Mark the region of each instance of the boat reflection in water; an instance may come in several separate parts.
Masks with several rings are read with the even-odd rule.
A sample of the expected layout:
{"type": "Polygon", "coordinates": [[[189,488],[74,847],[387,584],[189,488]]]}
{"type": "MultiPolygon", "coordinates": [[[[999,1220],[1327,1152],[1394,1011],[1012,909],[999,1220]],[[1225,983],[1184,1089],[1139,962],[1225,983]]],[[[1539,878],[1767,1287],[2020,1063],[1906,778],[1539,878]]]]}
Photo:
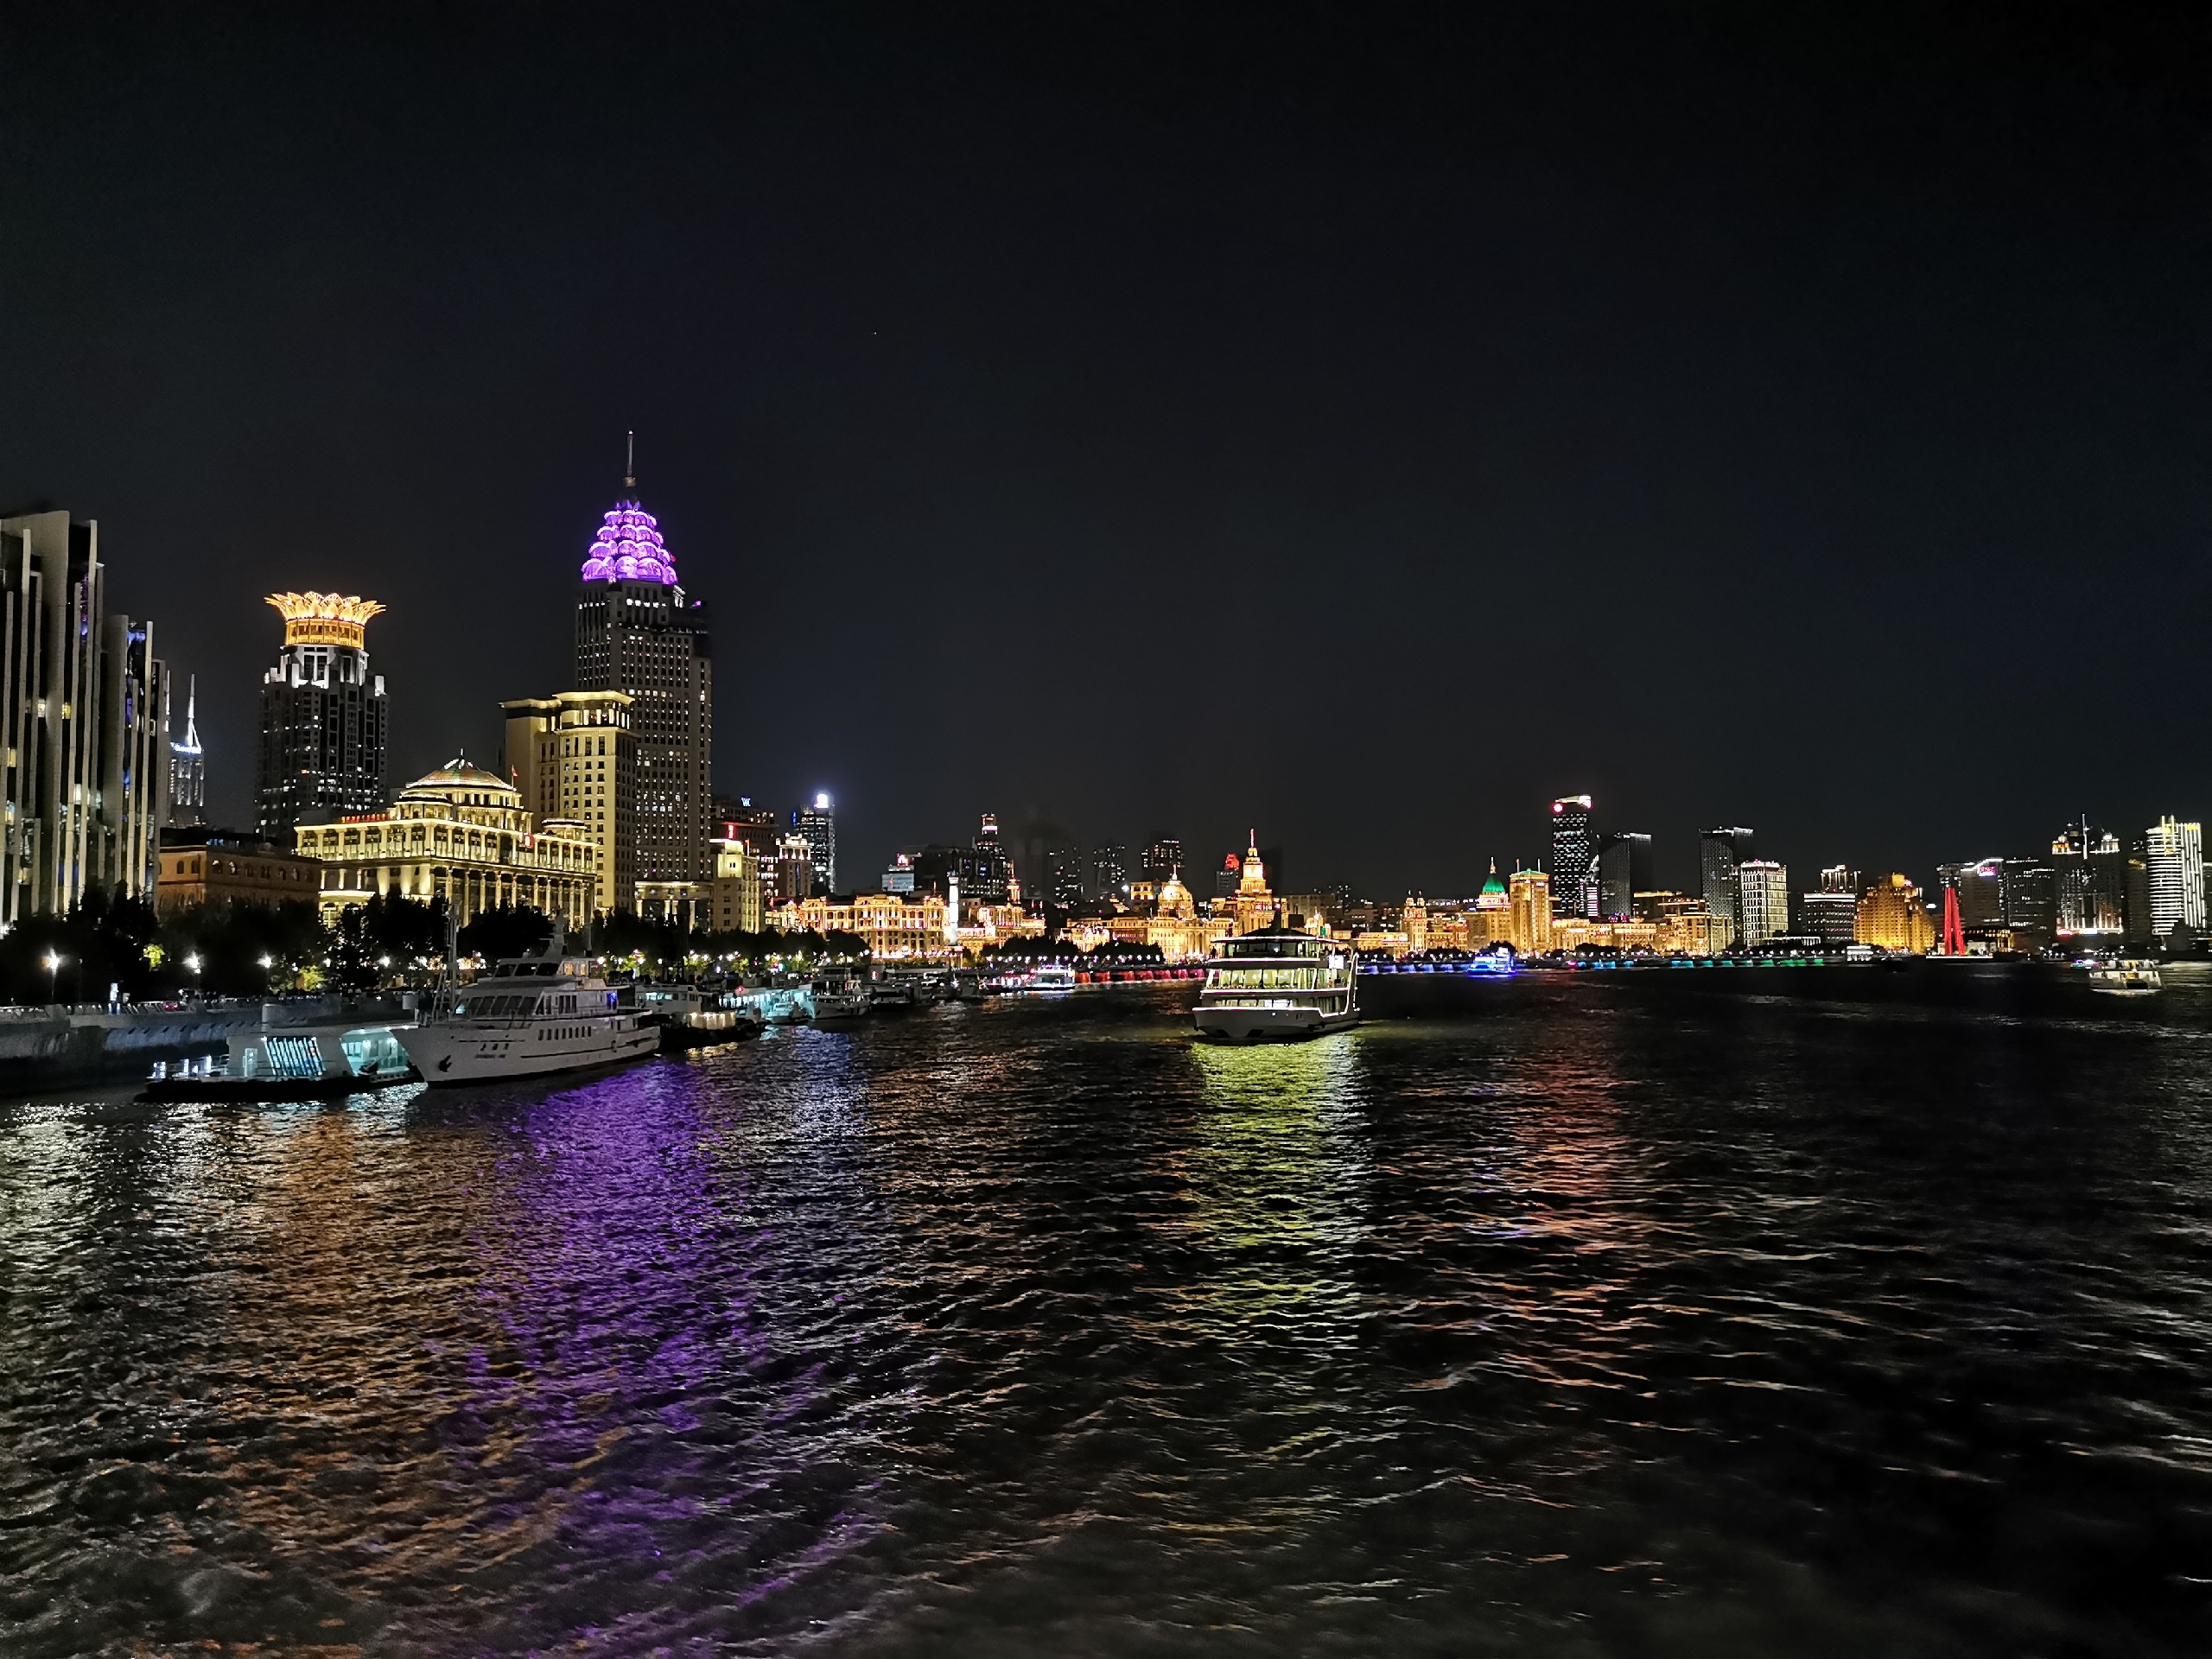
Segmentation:
{"type": "Polygon", "coordinates": [[[1172,1296],[1179,1319],[1208,1339],[1231,1341],[1285,1388],[1303,1372],[1294,1357],[1338,1348],[1356,1331],[1359,1297],[1351,1263],[1366,1235],[1366,1193],[1372,1174],[1360,1131],[1355,1037],[1346,1033],[1307,1045],[1233,1051],[1198,1045],[1191,1052],[1202,1080],[1205,1108],[1179,1170],[1191,1201],[1177,1230],[1211,1263],[1172,1296]]]}
{"type": "Polygon", "coordinates": [[[1240,1042],[1310,1038],[1357,1025],[1357,953],[1348,944],[1292,930],[1270,928],[1219,940],[1214,945],[1205,982],[1193,1016],[1199,1034],[1220,1041],[1240,1042]]]}

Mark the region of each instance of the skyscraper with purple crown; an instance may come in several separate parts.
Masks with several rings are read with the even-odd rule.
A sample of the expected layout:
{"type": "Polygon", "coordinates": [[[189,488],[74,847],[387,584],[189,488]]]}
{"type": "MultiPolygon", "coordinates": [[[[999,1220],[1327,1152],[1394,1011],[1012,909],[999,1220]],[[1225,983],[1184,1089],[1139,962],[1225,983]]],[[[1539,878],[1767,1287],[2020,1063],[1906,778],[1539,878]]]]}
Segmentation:
{"type": "Polygon", "coordinates": [[[639,881],[700,880],[710,874],[712,688],[707,611],[702,601],[687,599],[658,522],[637,499],[633,448],[623,498],[607,514],[582,566],[575,637],[575,687],[582,690],[620,690],[631,696],[635,877],[639,881]]]}

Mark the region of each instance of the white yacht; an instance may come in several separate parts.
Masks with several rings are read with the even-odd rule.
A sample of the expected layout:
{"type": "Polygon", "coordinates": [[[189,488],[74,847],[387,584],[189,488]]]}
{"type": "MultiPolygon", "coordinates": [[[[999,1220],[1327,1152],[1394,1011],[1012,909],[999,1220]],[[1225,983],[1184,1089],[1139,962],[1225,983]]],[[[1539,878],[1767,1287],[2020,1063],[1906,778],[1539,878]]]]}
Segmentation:
{"type": "Polygon", "coordinates": [[[1199,1034],[1218,1040],[1246,1042],[1307,1038],[1358,1024],[1356,952],[1347,943],[1288,930],[1271,928],[1216,941],[1193,1019],[1199,1034]]]}
{"type": "Polygon", "coordinates": [[[581,1070],[653,1054],[662,1043],[659,1026],[637,1008],[631,987],[613,985],[588,973],[585,959],[562,955],[563,935],[558,931],[543,956],[500,961],[493,972],[466,986],[448,985],[422,1024],[393,1032],[418,1073],[432,1085],[474,1083],[581,1070]]]}

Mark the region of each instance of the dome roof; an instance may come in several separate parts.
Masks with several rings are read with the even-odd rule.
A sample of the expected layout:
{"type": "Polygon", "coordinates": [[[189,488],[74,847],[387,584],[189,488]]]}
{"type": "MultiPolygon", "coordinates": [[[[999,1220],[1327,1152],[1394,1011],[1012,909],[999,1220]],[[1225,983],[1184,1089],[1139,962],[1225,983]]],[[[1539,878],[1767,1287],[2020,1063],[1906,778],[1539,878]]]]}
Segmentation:
{"type": "Polygon", "coordinates": [[[457,789],[500,791],[519,799],[519,792],[511,782],[461,758],[457,759],[416,780],[402,793],[439,792],[457,789]]]}
{"type": "Polygon", "coordinates": [[[585,581],[644,580],[674,584],[678,577],[654,517],[643,511],[637,499],[620,500],[607,512],[582,567],[581,576],[585,581]]]}

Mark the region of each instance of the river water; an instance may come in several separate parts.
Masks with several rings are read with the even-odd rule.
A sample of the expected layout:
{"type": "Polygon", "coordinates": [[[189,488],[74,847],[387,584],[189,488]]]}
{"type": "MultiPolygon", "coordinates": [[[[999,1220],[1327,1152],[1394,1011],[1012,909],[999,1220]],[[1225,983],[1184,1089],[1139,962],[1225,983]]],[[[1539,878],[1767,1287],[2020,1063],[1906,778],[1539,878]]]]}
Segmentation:
{"type": "Polygon", "coordinates": [[[0,1648],[13,1655],[181,1652],[970,1655],[2185,1655],[2212,1645],[2212,993],[2190,978],[2156,1006],[2036,1014],[1737,995],[1637,995],[1523,982],[1484,988],[1449,1017],[1388,1020],[1301,1046],[1194,1047],[1166,988],[926,1011],[846,1032],[801,1031],[570,1084],[410,1093],[335,1107],[135,1108],[113,1096],[0,1104],[0,1648]]]}

